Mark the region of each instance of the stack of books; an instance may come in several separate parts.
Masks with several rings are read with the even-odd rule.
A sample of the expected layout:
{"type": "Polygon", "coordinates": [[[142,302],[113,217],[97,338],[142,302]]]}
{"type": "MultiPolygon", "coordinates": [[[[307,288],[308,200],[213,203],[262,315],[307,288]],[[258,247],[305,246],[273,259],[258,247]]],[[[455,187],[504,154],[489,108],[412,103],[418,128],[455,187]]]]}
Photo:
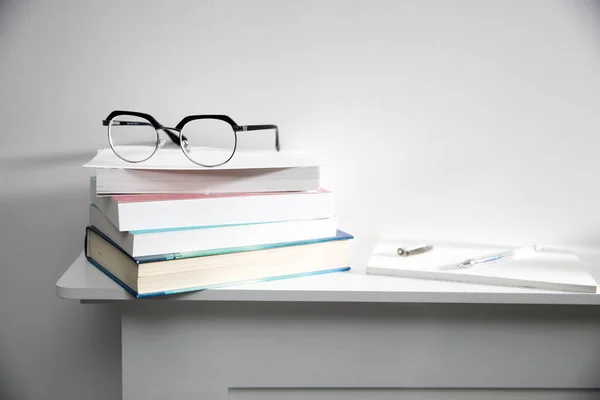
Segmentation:
{"type": "Polygon", "coordinates": [[[337,229],[333,193],[320,187],[320,166],[313,160],[299,153],[240,153],[228,163],[218,168],[191,167],[179,150],[163,150],[146,163],[134,164],[121,161],[109,150],[102,150],[85,166],[96,168],[96,174],[90,181],[90,222],[87,228],[85,250],[87,259],[136,297],[147,297],[261,281],[296,277],[349,270],[348,249],[352,236],[337,229]]]}

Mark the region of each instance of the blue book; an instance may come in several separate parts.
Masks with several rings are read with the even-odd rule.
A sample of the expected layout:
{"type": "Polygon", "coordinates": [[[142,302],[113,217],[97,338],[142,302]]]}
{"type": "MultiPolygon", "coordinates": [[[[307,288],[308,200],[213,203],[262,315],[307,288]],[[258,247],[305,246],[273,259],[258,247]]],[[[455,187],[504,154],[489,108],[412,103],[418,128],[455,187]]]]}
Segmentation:
{"type": "Polygon", "coordinates": [[[85,254],[88,260],[133,295],[138,298],[156,296],[257,282],[345,271],[350,269],[348,259],[349,243],[353,236],[341,231],[332,237],[306,241],[266,244],[256,246],[228,248],[194,252],[137,257],[132,257],[94,226],[88,226],[86,232],[85,254]]]}

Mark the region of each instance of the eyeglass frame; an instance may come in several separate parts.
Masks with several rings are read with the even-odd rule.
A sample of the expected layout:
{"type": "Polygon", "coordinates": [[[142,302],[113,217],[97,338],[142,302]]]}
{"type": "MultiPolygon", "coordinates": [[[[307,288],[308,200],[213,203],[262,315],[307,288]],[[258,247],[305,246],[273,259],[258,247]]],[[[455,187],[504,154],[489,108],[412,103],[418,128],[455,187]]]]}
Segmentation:
{"type": "MultiPolygon", "coordinates": [[[[164,126],[149,114],[133,111],[116,110],[111,112],[102,122],[102,125],[108,127],[108,140],[111,148],[117,157],[127,162],[134,163],[138,163],[146,161],[152,157],[160,147],[160,140],[159,131],[164,131],[172,141],[179,146],[186,157],[192,162],[198,165],[209,168],[216,167],[223,165],[230,161],[233,157],[237,148],[237,133],[240,132],[275,129],[275,148],[279,153],[280,149],[279,131],[277,126],[272,124],[250,125],[239,125],[230,117],[226,115],[190,115],[183,118],[174,128],[164,126]],[[184,147],[189,145],[186,139],[182,134],[183,129],[187,123],[201,119],[213,119],[223,121],[229,124],[232,128],[234,135],[234,146],[231,154],[228,159],[219,164],[211,165],[205,165],[191,159],[186,153],[184,147]],[[155,149],[148,157],[142,160],[136,161],[127,160],[120,156],[113,146],[111,134],[112,120],[117,117],[126,115],[142,118],[148,121],[155,130],[157,137],[155,149]],[[178,132],[178,134],[173,133],[173,131],[178,132]]],[[[125,122],[124,126],[142,126],[147,124],[140,121],[117,121],[119,124],[114,126],[120,126],[122,122],[125,122]]]]}

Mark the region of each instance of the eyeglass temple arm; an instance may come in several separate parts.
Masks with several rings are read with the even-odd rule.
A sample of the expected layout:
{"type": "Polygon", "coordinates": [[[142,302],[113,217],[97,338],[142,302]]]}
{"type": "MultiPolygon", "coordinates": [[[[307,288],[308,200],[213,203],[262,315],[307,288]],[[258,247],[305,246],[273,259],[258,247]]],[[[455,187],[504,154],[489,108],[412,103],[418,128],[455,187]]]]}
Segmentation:
{"type": "MultiPolygon", "coordinates": [[[[154,126],[148,122],[134,121],[112,120],[112,124],[110,125],[117,126],[154,126]]],[[[108,126],[110,122],[111,121],[105,120],[103,120],[102,123],[103,126],[108,126]]]]}
{"type": "MultiPolygon", "coordinates": [[[[154,126],[148,122],[134,121],[120,121],[122,120],[117,121],[113,120],[111,125],[118,126],[152,126],[154,129],[154,126]]],[[[176,130],[173,128],[160,127],[162,131],[163,130],[175,144],[180,145],[180,141],[178,135],[169,130],[176,130]]],[[[103,126],[109,126],[109,120],[103,120],[102,123],[103,126]]],[[[187,138],[183,137],[185,141],[185,139],[187,138]]]]}
{"type": "Polygon", "coordinates": [[[280,145],[278,127],[275,125],[244,125],[238,127],[237,131],[248,131],[263,130],[274,129],[275,131],[275,147],[277,151],[280,151],[280,145]]]}

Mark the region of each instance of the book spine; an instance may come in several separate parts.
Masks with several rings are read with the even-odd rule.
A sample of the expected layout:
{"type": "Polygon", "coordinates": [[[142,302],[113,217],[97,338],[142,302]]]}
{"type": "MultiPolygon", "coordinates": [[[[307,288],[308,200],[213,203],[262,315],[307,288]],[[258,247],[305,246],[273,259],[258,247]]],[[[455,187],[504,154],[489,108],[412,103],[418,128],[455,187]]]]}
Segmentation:
{"type": "MultiPolygon", "coordinates": [[[[93,226],[89,225],[86,229],[86,258],[87,256],[87,240],[88,232],[91,231],[98,235],[118,250],[136,263],[139,264],[138,260],[133,257],[118,245],[99,230],[93,226]]],[[[158,256],[154,257],[153,261],[164,261],[158,256]]]]}
{"type": "Polygon", "coordinates": [[[93,258],[86,256],[86,257],[90,263],[91,263],[97,268],[104,273],[115,282],[129,293],[137,298],[141,298],[141,295],[136,292],[119,279],[95,260],[93,258]]]}

